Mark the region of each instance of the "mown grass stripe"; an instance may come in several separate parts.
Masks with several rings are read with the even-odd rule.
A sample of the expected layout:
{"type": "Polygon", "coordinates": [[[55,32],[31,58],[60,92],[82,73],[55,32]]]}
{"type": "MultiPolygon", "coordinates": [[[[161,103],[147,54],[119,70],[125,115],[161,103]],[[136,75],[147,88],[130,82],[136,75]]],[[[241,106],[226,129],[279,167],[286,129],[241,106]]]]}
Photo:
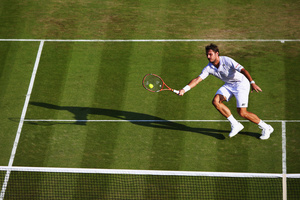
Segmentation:
{"type": "MultiPolygon", "coordinates": [[[[98,70],[95,66],[99,65],[100,62],[98,58],[101,56],[101,48],[96,44],[91,43],[87,44],[81,43],[72,43],[72,47],[70,50],[70,61],[67,68],[65,82],[63,86],[61,99],[60,102],[60,112],[58,112],[57,117],[62,118],[84,118],[88,119],[87,113],[93,103],[94,90],[97,84],[98,70]],[[73,108],[67,108],[67,105],[78,105],[73,108]],[[77,88],[75,90],[71,88],[77,88]]],[[[79,126],[87,126],[86,123],[77,123],[77,126],[63,126],[55,127],[55,131],[53,134],[54,141],[53,139],[49,145],[48,162],[47,166],[59,166],[63,163],[67,163],[67,166],[81,166],[85,147],[89,142],[86,141],[86,137],[89,131],[88,127],[83,129],[79,126]],[[73,145],[65,145],[66,140],[67,142],[73,145]],[[68,128],[68,132],[64,130],[68,128]]]]}
{"type": "MultiPolygon", "coordinates": [[[[28,106],[32,91],[35,80],[36,75],[40,60],[44,44],[44,41],[41,41],[40,44],[37,54],[36,59],[33,70],[27,93],[23,108],[19,124],[16,136],[12,150],[8,165],[10,167],[13,165],[16,153],[20,138],[22,129],[23,127],[24,121],[26,114],[28,106]]],[[[0,198],[1,200],[4,198],[6,190],[10,175],[11,172],[8,170],[6,173],[2,187],[1,193],[0,194],[0,198]]]]}

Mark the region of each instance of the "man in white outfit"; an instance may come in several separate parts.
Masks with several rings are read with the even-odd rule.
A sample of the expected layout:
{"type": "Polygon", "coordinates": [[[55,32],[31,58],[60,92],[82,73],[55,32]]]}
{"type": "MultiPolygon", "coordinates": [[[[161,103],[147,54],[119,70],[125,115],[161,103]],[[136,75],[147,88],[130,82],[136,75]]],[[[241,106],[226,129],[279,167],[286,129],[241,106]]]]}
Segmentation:
{"type": "Polygon", "coordinates": [[[206,54],[209,61],[208,65],[203,69],[201,74],[197,77],[191,80],[184,88],[179,91],[179,95],[183,96],[185,92],[189,91],[190,89],[194,87],[203,80],[209,75],[212,75],[220,79],[226,83],[216,92],[216,93],[213,99],[213,104],[218,111],[224,116],[228,119],[231,124],[231,131],[228,137],[232,137],[239,133],[244,127],[241,123],[236,120],[231,113],[230,109],[222,101],[229,101],[231,97],[235,96],[237,104],[237,111],[240,116],[258,125],[262,130],[262,134],[260,139],[264,140],[269,138],[271,134],[274,130],[272,126],[268,124],[261,120],[258,116],[251,112],[247,111],[250,88],[251,84],[252,91],[261,92],[261,89],[258,85],[257,86],[247,70],[233,59],[225,56],[219,56],[219,49],[215,44],[211,44],[206,47],[206,54]]]}

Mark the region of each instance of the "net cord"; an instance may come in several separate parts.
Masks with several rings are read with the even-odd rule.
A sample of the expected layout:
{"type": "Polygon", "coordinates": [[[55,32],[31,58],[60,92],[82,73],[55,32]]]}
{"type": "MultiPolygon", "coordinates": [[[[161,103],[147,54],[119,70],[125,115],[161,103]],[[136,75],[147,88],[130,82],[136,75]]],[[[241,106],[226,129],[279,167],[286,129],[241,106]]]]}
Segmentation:
{"type": "MultiPolygon", "coordinates": [[[[154,170],[140,170],[118,169],[108,169],[72,168],[64,168],[42,167],[16,167],[0,166],[0,171],[16,171],[23,172],[21,171],[28,172],[42,172],[65,173],[88,173],[93,174],[91,173],[100,174],[119,174],[142,175],[152,175],[175,176],[197,176],[220,177],[241,177],[252,178],[250,177],[257,178],[282,178],[283,175],[279,173],[248,173],[226,172],[209,172],[187,171],[176,171],[154,170]]],[[[286,177],[291,178],[300,178],[300,174],[287,174],[286,177]]]]}

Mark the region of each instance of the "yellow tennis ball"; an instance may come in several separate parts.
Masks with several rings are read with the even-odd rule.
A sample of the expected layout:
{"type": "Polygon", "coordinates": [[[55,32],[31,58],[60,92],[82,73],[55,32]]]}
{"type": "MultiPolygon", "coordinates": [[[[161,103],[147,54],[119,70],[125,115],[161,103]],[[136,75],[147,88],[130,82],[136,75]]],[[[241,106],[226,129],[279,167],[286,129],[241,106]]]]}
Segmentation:
{"type": "Polygon", "coordinates": [[[149,84],[149,88],[151,89],[155,86],[153,84],[149,84]]]}

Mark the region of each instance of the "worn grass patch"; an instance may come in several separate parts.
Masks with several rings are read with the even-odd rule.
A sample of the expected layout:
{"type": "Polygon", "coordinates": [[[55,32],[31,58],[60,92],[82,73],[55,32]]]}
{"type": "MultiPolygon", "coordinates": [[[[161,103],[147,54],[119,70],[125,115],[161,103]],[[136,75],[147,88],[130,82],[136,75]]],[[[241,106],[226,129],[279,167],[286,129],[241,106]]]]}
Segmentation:
{"type": "Polygon", "coordinates": [[[139,39],[143,38],[147,39],[164,38],[178,38],[243,39],[247,38],[260,39],[271,38],[276,39],[287,38],[291,39],[300,37],[299,15],[300,7],[298,1],[286,1],[280,0],[272,1],[268,0],[262,1],[253,0],[245,1],[224,1],[218,0],[213,3],[204,1],[195,1],[191,0],[182,2],[178,1],[153,1],[149,2],[144,0],[135,2],[128,0],[117,1],[113,0],[97,1],[93,0],[85,1],[61,1],[57,0],[53,1],[30,1],[22,2],[5,0],[0,3],[2,8],[0,26],[0,38],[48,38],[89,39],[99,38],[104,39],[127,39],[134,38],[139,39]]]}

